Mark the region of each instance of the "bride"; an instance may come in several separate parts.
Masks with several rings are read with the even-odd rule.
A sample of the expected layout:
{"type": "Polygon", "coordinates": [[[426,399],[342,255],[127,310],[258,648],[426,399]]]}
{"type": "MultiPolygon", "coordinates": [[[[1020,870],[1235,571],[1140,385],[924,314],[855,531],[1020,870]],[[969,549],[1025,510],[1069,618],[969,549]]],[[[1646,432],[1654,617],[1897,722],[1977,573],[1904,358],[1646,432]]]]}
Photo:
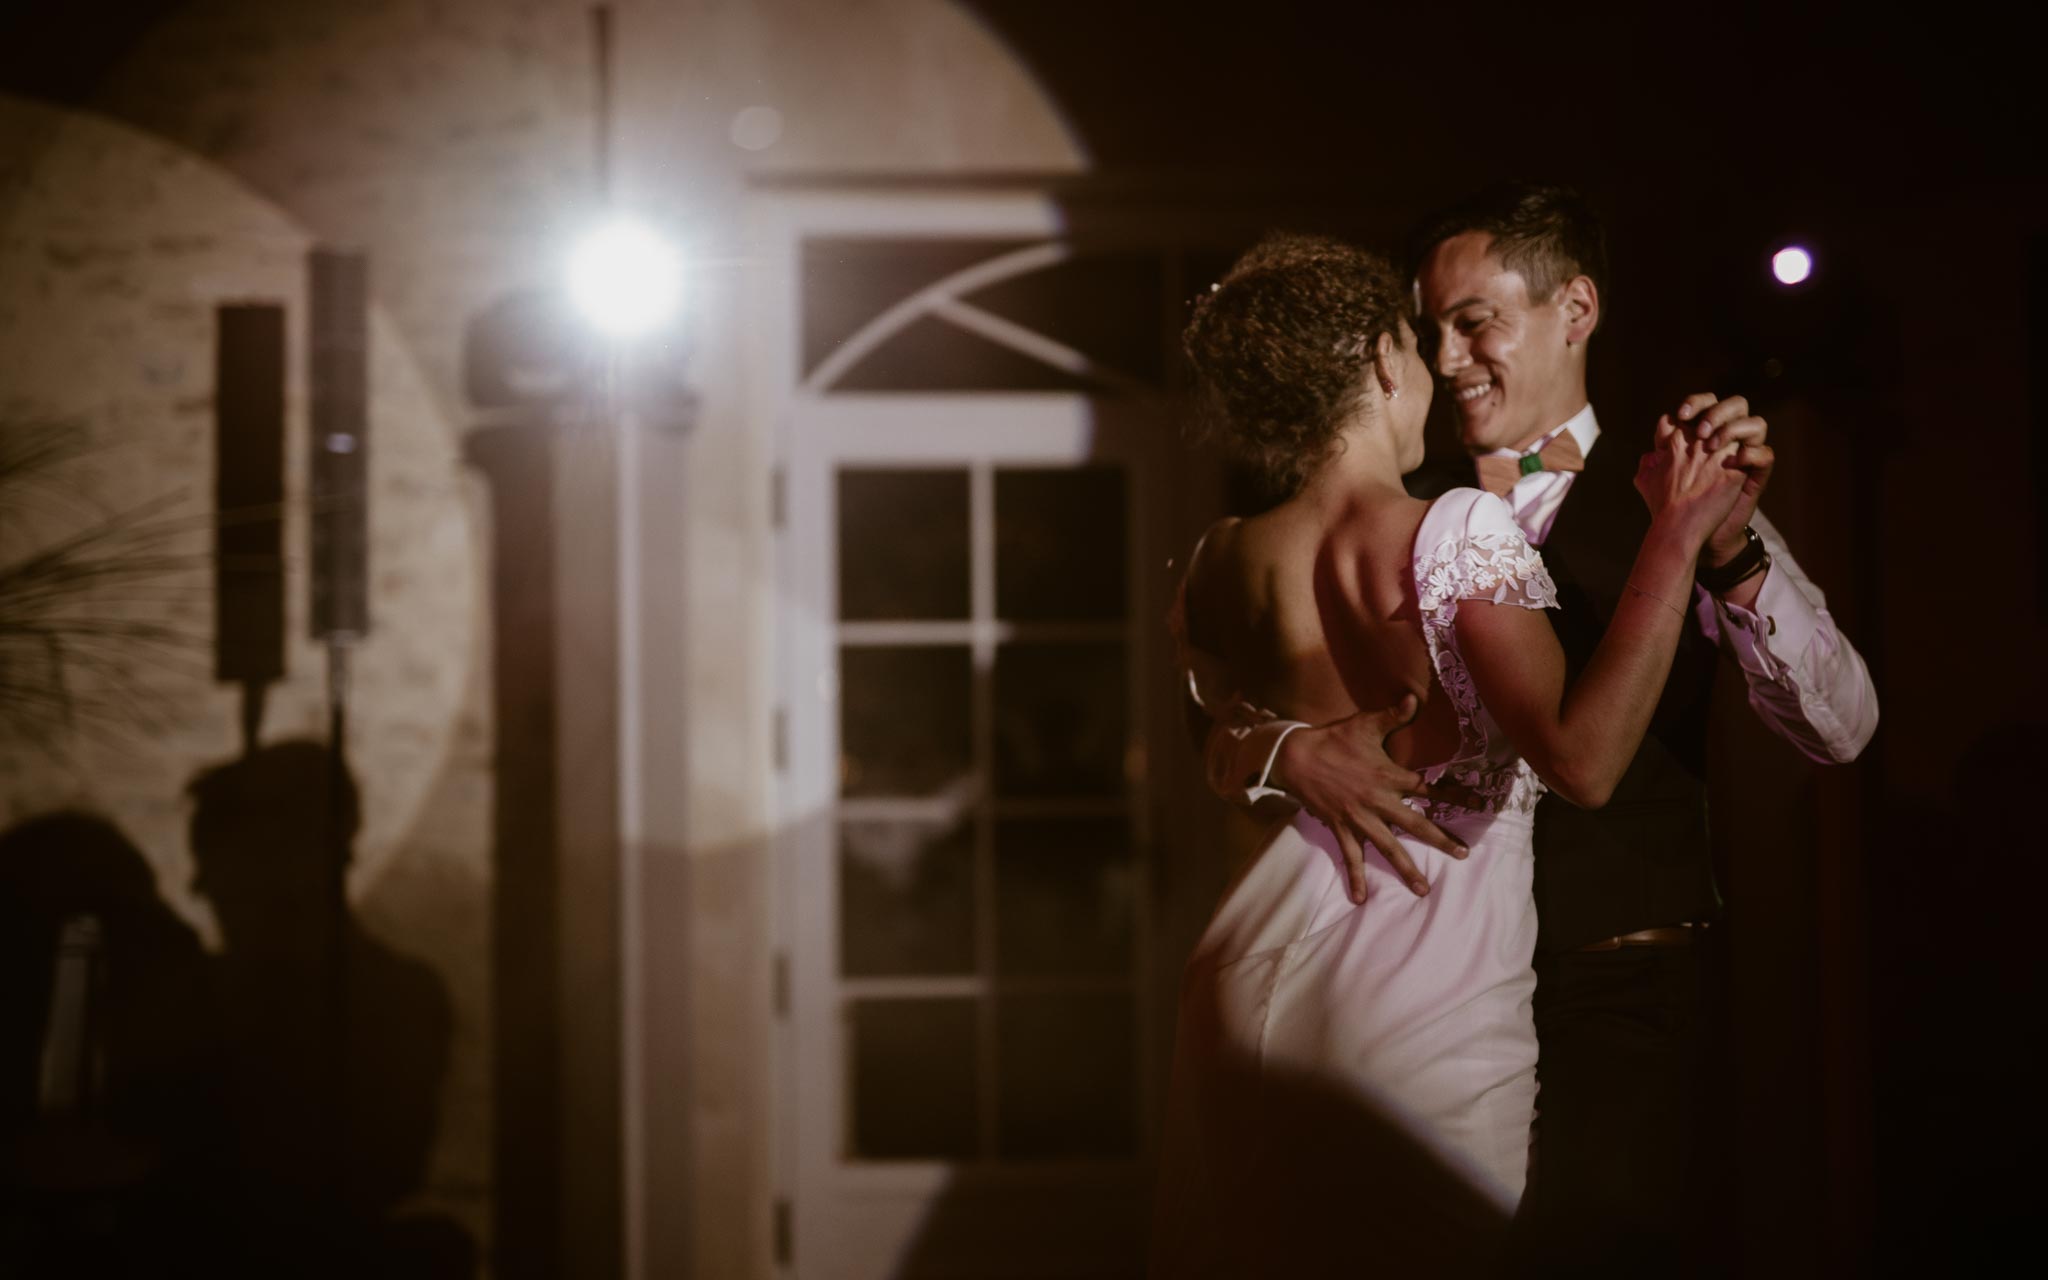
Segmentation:
{"type": "Polygon", "coordinates": [[[1643,737],[1672,660],[1701,545],[1736,501],[1743,474],[1728,464],[1734,444],[1709,453],[1664,419],[1635,481],[1653,516],[1623,597],[1592,660],[1567,689],[1564,656],[1543,611],[1558,604],[1549,574],[1499,498],[1458,488],[1431,503],[1408,497],[1400,477],[1420,464],[1432,381],[1408,322],[1401,277],[1380,257],[1329,239],[1275,235],[1248,252],[1200,304],[1183,338],[1207,422],[1224,448],[1291,492],[1268,513],[1214,525],[1192,553],[1171,619],[1193,695],[1211,714],[1327,722],[1417,696],[1421,711],[1387,743],[1391,757],[1463,798],[1429,803],[1426,815],[1461,845],[1468,865],[1439,878],[1448,853],[1402,838],[1426,885],[1408,886],[1377,850],[1367,859],[1364,903],[1353,902],[1337,837],[1305,812],[1275,834],[1227,890],[1184,975],[1154,1238],[1154,1274],[1298,1274],[1316,1258],[1387,1264],[1389,1243],[1407,1239],[1433,1271],[1482,1256],[1519,1199],[1527,1173],[1538,1052],[1531,1012],[1536,917],[1531,894],[1533,806],[1547,787],[1579,806],[1602,805],[1643,737]]]}

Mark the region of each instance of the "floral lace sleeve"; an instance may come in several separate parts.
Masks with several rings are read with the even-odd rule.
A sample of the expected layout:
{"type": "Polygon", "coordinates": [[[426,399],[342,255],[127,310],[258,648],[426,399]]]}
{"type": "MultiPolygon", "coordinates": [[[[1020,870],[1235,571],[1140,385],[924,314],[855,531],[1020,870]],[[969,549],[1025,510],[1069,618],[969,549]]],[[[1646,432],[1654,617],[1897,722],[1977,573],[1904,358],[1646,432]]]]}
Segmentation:
{"type": "Polygon", "coordinates": [[[1461,527],[1440,536],[1426,551],[1419,543],[1416,566],[1418,601],[1422,614],[1447,625],[1453,618],[1459,601],[1474,600],[1532,608],[1557,608],[1557,591],[1538,550],[1530,546],[1502,500],[1490,494],[1476,491],[1461,527]]]}
{"type": "Polygon", "coordinates": [[[1458,715],[1461,745],[1455,759],[1422,771],[1428,781],[1449,778],[1478,797],[1472,807],[1491,812],[1532,813],[1545,787],[1485,712],[1461,652],[1454,624],[1460,603],[1474,600],[1532,608],[1557,608],[1557,590],[1537,550],[1530,546],[1501,499],[1481,490],[1456,490],[1439,498],[1427,514],[1417,538],[1414,571],[1422,629],[1436,672],[1458,715]]]}

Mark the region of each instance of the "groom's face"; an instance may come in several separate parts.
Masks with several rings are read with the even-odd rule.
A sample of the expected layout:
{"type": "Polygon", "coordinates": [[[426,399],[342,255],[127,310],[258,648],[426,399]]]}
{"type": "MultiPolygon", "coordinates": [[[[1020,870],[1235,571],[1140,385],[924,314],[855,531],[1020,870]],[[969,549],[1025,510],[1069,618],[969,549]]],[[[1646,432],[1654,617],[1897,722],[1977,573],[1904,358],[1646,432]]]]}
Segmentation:
{"type": "Polygon", "coordinates": [[[1556,300],[1531,300],[1521,273],[1504,266],[1491,252],[1492,236],[1485,232],[1470,232],[1443,240],[1426,257],[1416,280],[1424,325],[1436,325],[1436,369],[1452,402],[1465,448],[1475,453],[1525,446],[1562,423],[1580,408],[1583,396],[1578,369],[1567,353],[1565,320],[1556,300]]]}

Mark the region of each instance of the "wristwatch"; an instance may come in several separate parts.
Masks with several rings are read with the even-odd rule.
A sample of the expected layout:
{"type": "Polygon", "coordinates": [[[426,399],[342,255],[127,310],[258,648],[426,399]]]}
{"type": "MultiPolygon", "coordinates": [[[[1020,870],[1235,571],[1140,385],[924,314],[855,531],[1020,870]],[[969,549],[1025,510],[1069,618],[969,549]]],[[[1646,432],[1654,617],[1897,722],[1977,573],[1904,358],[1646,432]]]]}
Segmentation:
{"type": "Polygon", "coordinates": [[[1745,545],[1726,563],[1717,567],[1701,563],[1696,570],[1696,582],[1711,593],[1721,595],[1750,578],[1768,569],[1771,563],[1771,557],[1763,541],[1752,526],[1744,526],[1745,545]]]}

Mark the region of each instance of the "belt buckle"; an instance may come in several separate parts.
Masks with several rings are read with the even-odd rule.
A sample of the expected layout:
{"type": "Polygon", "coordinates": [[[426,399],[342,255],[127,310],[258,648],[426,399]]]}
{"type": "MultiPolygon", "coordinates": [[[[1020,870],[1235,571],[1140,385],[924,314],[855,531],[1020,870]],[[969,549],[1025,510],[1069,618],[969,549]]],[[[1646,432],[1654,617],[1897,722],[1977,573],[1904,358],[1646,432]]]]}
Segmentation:
{"type": "Polygon", "coordinates": [[[1689,931],[1707,929],[1709,921],[1685,921],[1674,925],[1657,926],[1623,935],[1617,935],[1583,945],[1575,950],[1586,952],[1608,952],[1630,947],[1664,947],[1690,945],[1695,939],[1689,931]]]}

